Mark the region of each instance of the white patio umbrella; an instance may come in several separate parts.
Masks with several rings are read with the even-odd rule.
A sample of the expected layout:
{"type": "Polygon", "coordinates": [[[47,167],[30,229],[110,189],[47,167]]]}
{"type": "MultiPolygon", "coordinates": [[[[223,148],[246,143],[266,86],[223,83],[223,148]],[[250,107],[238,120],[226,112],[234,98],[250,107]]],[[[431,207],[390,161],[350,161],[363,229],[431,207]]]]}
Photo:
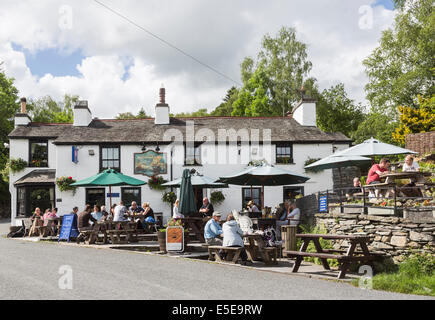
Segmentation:
{"type": "Polygon", "coordinates": [[[381,142],[373,137],[364,141],[364,142],[344,150],[338,152],[333,155],[338,156],[368,156],[372,157],[380,155],[385,155],[408,154],[416,154],[417,152],[389,144],[381,142]]]}
{"type": "Polygon", "coordinates": [[[371,160],[370,158],[359,156],[338,156],[335,154],[331,154],[333,155],[328,156],[309,165],[305,166],[305,169],[309,168],[326,169],[338,168],[339,173],[340,185],[342,188],[342,179],[341,168],[349,166],[356,166],[369,163],[371,160]]]}

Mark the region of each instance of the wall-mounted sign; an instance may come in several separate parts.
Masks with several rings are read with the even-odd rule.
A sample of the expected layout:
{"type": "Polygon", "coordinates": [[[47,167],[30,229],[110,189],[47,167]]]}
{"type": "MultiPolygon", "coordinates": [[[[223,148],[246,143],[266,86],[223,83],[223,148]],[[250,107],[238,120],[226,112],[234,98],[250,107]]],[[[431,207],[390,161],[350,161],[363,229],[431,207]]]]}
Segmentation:
{"type": "Polygon", "coordinates": [[[328,200],[327,195],[324,195],[319,197],[319,213],[324,213],[328,212],[328,200]]]}
{"type": "Polygon", "coordinates": [[[78,162],[78,147],[76,146],[72,146],[72,162],[77,164],[78,162]]]}
{"type": "Polygon", "coordinates": [[[167,168],[166,153],[156,152],[152,150],[149,150],[142,153],[134,153],[134,174],[142,174],[150,177],[155,175],[162,174],[167,174],[167,168]]]}
{"type": "Polygon", "coordinates": [[[107,197],[110,198],[110,197],[114,198],[118,198],[120,197],[120,193],[107,193],[107,197]]]}

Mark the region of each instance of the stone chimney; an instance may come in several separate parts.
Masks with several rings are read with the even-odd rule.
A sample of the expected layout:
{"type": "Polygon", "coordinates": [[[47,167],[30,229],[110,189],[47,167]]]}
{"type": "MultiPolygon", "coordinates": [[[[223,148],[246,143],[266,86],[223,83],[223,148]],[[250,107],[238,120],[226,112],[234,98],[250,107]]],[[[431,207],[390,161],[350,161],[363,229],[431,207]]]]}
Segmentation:
{"type": "Polygon", "coordinates": [[[155,124],[168,124],[170,123],[169,114],[169,106],[165,101],[165,89],[162,84],[162,86],[159,91],[160,99],[160,100],[158,104],[156,104],[155,111],[155,124]]]}
{"type": "Polygon", "coordinates": [[[301,99],[298,103],[293,109],[292,113],[292,117],[300,124],[304,126],[316,126],[316,104],[317,100],[314,99],[307,95],[306,94],[306,90],[302,85],[301,92],[301,99]]]}
{"type": "Polygon", "coordinates": [[[27,113],[26,108],[26,98],[24,97],[20,99],[20,103],[21,107],[20,113],[18,113],[15,115],[14,124],[15,127],[20,126],[27,126],[31,121],[31,119],[27,113]]]}
{"type": "Polygon", "coordinates": [[[87,126],[91,123],[92,119],[92,115],[90,110],[88,107],[88,101],[84,100],[80,101],[78,101],[76,105],[74,107],[74,112],[73,117],[74,115],[74,120],[73,125],[76,126],[87,126]]]}

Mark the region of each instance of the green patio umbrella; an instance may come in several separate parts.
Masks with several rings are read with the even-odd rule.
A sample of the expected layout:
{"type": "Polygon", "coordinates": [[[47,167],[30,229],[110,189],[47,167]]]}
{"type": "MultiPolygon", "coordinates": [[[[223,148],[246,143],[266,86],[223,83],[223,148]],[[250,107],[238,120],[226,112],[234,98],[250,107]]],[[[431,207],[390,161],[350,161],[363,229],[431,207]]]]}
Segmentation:
{"type": "Polygon", "coordinates": [[[197,212],[196,206],[195,204],[193,187],[191,181],[191,177],[189,169],[185,169],[182,176],[180,190],[180,195],[179,212],[186,216],[197,212]]]}
{"type": "Polygon", "coordinates": [[[251,166],[236,174],[229,176],[221,177],[218,181],[225,183],[239,185],[247,185],[252,187],[253,185],[262,186],[262,207],[264,207],[264,186],[278,186],[296,184],[303,183],[310,179],[309,177],[278,168],[270,165],[264,165],[260,166],[251,166]]]}
{"type": "Polygon", "coordinates": [[[123,174],[113,169],[107,169],[98,174],[71,184],[71,186],[87,187],[98,186],[109,186],[110,202],[110,208],[112,205],[112,197],[111,186],[122,186],[126,185],[137,186],[145,185],[146,182],[123,174]]]}

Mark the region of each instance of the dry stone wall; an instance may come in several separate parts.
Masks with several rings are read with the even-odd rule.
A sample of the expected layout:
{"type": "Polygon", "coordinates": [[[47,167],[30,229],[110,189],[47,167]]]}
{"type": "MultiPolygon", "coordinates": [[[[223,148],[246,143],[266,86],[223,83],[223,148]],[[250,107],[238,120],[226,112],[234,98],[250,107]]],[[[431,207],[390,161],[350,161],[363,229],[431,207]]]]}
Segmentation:
{"type": "MultiPolygon", "coordinates": [[[[401,262],[406,255],[415,252],[421,252],[435,254],[435,219],[430,222],[417,222],[407,219],[396,217],[391,217],[351,214],[336,213],[320,214],[315,214],[316,226],[326,229],[327,233],[338,234],[344,234],[367,235],[371,238],[369,246],[370,251],[393,258],[395,262],[401,262]]],[[[334,241],[334,249],[344,249],[348,247],[347,241],[334,241]]]]}

